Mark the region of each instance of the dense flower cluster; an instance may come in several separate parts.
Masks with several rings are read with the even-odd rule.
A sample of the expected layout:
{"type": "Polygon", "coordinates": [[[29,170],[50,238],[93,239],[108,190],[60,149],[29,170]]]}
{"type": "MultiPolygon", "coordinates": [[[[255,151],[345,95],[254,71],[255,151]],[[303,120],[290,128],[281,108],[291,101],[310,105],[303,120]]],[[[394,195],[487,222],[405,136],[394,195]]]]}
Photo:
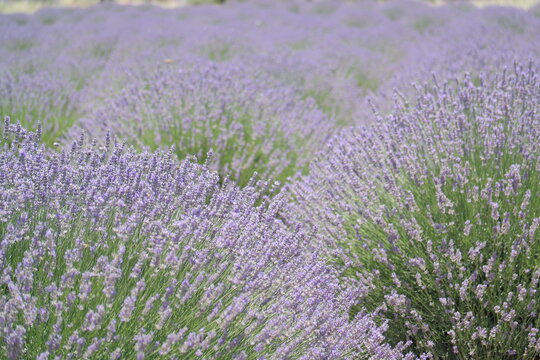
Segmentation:
{"type": "Polygon", "coordinates": [[[68,150],[48,157],[34,135],[6,122],[9,144],[5,142],[0,157],[0,320],[1,348],[7,359],[90,358],[171,358],[244,359],[251,358],[282,359],[286,358],[317,359],[348,357],[368,353],[381,360],[399,354],[382,343],[384,327],[377,326],[368,314],[360,314],[350,321],[348,309],[365,291],[356,285],[343,290],[334,271],[318,259],[317,251],[306,244],[311,239],[300,229],[289,231],[274,217],[283,200],[254,206],[260,195],[251,187],[241,190],[234,186],[220,186],[216,174],[188,160],[178,163],[173,154],[136,154],[117,144],[100,149],[77,142],[68,150]]]}
{"type": "Polygon", "coordinates": [[[416,102],[410,104],[397,96],[393,114],[368,128],[345,131],[332,142],[302,182],[290,186],[294,212],[303,214],[304,220],[318,227],[325,241],[332,247],[344,249],[339,255],[348,275],[368,278],[373,290],[358,306],[391,323],[386,337],[390,342],[411,340],[418,355],[423,354],[429,358],[505,358],[536,359],[540,354],[539,317],[540,197],[540,82],[532,68],[516,66],[514,70],[475,81],[469,76],[457,82],[433,83],[430,87],[419,88],[416,102]]]}
{"type": "Polygon", "coordinates": [[[163,147],[173,147],[180,160],[193,154],[202,162],[207,162],[206,156],[211,150],[215,155],[208,162],[211,168],[218,170],[222,176],[230,176],[244,187],[256,173],[263,178],[282,182],[299,170],[306,168],[309,160],[332,135],[335,124],[318,108],[312,99],[303,101],[293,88],[269,84],[270,80],[260,74],[250,74],[233,67],[202,66],[194,69],[174,70],[165,68],[130,86],[89,119],[81,122],[85,129],[95,133],[109,131],[139,147],[148,147],[153,150],[163,147]]]}

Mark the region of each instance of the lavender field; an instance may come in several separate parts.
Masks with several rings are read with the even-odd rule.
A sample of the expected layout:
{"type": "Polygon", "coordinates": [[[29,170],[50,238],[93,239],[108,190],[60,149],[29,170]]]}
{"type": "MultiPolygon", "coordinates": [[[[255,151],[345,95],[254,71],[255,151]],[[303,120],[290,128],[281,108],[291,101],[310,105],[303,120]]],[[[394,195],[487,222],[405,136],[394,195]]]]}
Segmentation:
{"type": "Polygon", "coordinates": [[[480,8],[464,3],[435,6],[415,0],[305,1],[257,0],[172,8],[102,4],[84,8],[43,8],[33,14],[0,14],[0,186],[0,360],[135,359],[325,360],[330,359],[426,360],[447,359],[539,360],[540,352],[540,5],[526,9],[495,6],[480,8]]]}

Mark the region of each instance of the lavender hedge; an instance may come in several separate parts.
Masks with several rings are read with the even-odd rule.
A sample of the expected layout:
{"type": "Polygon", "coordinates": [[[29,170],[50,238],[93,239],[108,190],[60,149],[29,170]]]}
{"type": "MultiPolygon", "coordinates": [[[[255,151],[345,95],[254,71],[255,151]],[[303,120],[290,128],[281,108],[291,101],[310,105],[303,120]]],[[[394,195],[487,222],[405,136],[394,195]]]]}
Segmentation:
{"type": "MultiPolygon", "coordinates": [[[[221,6],[207,5],[174,9],[161,9],[157,7],[128,7],[109,4],[78,9],[42,9],[33,15],[17,14],[0,14],[0,79],[9,73],[14,77],[27,76],[37,83],[46,78],[54,80],[47,86],[61,89],[61,96],[70,99],[70,106],[75,108],[76,120],[89,117],[111,97],[116,97],[121,88],[133,86],[133,73],[150,74],[160,67],[167,66],[180,70],[200,67],[208,62],[237,66],[247,74],[266,73],[280,83],[294,87],[301,97],[314,99],[319,108],[341,125],[354,125],[368,122],[372,119],[367,102],[367,97],[375,97],[382,110],[390,107],[393,87],[401,88],[434,72],[446,78],[464,72],[492,71],[511,64],[514,59],[526,60],[538,58],[540,45],[537,33],[540,20],[533,12],[507,8],[490,8],[478,9],[468,5],[434,7],[407,0],[379,2],[369,0],[359,3],[327,2],[323,4],[300,1],[284,3],[260,0],[221,6]]],[[[42,86],[24,86],[26,95],[41,99],[42,86]]],[[[53,116],[30,120],[32,125],[41,120],[44,132],[53,116]]],[[[14,121],[20,120],[10,108],[2,109],[1,116],[12,115],[14,121]]],[[[54,108],[48,114],[61,111],[54,108]]]]}
{"type": "Polygon", "coordinates": [[[434,82],[429,86],[418,89],[416,102],[410,103],[396,96],[395,112],[370,127],[343,131],[328,147],[313,166],[308,177],[289,187],[293,213],[321,230],[321,241],[333,249],[334,261],[344,266],[344,275],[362,279],[372,290],[355,308],[370,311],[379,319],[389,321],[389,329],[386,335],[388,342],[409,341],[415,353],[426,358],[502,358],[536,359],[540,355],[539,318],[540,245],[538,228],[540,224],[540,115],[539,110],[540,82],[531,64],[528,68],[519,66],[494,76],[479,77],[475,82],[470,75],[456,82],[434,82]]]}
{"type": "Polygon", "coordinates": [[[306,169],[310,159],[330,137],[333,132],[334,122],[320,111],[312,99],[302,100],[294,88],[277,84],[262,73],[251,73],[232,66],[200,66],[190,69],[164,68],[129,86],[94,114],[82,122],[83,129],[95,134],[110,132],[140,148],[154,149],[172,147],[180,160],[192,154],[201,162],[206,162],[223,177],[230,177],[242,186],[246,185],[255,174],[262,178],[283,183],[288,177],[306,169]],[[212,151],[215,155],[208,160],[206,155],[212,151]]]}
{"type": "Polygon", "coordinates": [[[254,206],[261,195],[251,186],[242,190],[230,184],[220,186],[217,174],[188,160],[178,163],[172,153],[136,154],[119,144],[85,145],[83,138],[58,154],[48,155],[35,135],[6,121],[0,163],[0,339],[0,354],[8,359],[89,358],[133,358],[282,359],[287,358],[304,359],[351,358],[367,354],[379,359],[400,354],[383,343],[384,326],[377,326],[369,314],[361,314],[349,320],[348,309],[364,292],[358,286],[346,287],[338,281],[336,272],[319,260],[318,251],[309,245],[311,236],[300,229],[289,231],[274,217],[284,200],[254,206]]]}

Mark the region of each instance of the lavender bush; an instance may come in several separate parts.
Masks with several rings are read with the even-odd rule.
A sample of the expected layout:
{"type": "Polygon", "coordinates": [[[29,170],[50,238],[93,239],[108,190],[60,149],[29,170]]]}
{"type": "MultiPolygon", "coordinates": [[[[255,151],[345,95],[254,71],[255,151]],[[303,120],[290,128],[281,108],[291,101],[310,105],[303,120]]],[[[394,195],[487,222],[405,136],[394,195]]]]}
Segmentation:
{"type": "Polygon", "coordinates": [[[12,124],[7,118],[0,163],[0,356],[9,359],[95,359],[99,358],[176,359],[320,359],[367,356],[378,359],[401,358],[399,351],[383,344],[384,326],[377,326],[369,314],[361,314],[350,320],[347,309],[364,293],[358,285],[344,289],[335,272],[319,260],[318,251],[309,245],[311,236],[300,229],[289,231],[274,217],[284,199],[254,206],[260,196],[251,185],[242,190],[229,184],[220,187],[217,174],[188,160],[178,163],[172,153],[138,154],[124,149],[123,145],[106,143],[103,148],[84,144],[83,138],[60,153],[46,154],[36,135],[12,124]]]}
{"type": "Polygon", "coordinates": [[[187,69],[181,69],[166,67],[124,90],[121,94],[93,116],[83,122],[84,128],[95,133],[111,131],[139,148],[155,149],[172,146],[179,160],[193,154],[202,162],[208,162],[211,168],[218,170],[223,177],[230,176],[242,186],[246,186],[255,173],[263,178],[283,182],[290,176],[306,168],[312,156],[333,133],[333,122],[319,110],[311,99],[303,101],[293,88],[274,83],[261,73],[247,74],[238,68],[230,66],[223,67],[214,65],[187,69]],[[216,155],[209,159],[205,158],[210,150],[216,155]]]}
{"type": "Polygon", "coordinates": [[[344,131],[328,147],[303,181],[290,187],[294,213],[302,213],[304,220],[318,227],[330,246],[342,250],[337,258],[345,267],[344,274],[363,279],[372,286],[371,293],[355,308],[371,311],[377,319],[389,321],[388,342],[412,341],[412,350],[425,358],[464,359],[477,358],[537,359],[540,355],[539,317],[540,247],[538,227],[540,223],[540,153],[539,80],[531,65],[528,69],[519,66],[495,76],[480,76],[475,82],[470,75],[456,82],[433,83],[418,89],[416,102],[410,104],[396,95],[395,112],[370,127],[344,131]]]}

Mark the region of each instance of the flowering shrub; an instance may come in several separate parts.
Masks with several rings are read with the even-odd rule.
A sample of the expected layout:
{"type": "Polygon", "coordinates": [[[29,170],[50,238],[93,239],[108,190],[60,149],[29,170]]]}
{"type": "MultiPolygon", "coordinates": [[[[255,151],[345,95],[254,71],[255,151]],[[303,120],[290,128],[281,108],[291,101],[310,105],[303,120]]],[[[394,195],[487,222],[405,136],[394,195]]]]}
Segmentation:
{"type": "Polygon", "coordinates": [[[230,176],[242,186],[246,185],[256,172],[265,179],[272,179],[282,182],[299,170],[304,169],[317,149],[332,134],[332,122],[316,106],[312,100],[302,101],[292,88],[275,85],[261,74],[248,76],[237,68],[231,67],[208,66],[189,70],[171,70],[167,68],[128,88],[107,106],[85,122],[84,127],[89,130],[110,129],[120,137],[139,147],[148,147],[153,150],[172,145],[179,160],[193,154],[202,162],[207,161],[206,155],[212,149],[216,155],[208,160],[210,167],[219,171],[222,176],[230,176]]]}
{"type": "Polygon", "coordinates": [[[277,199],[259,206],[253,205],[260,196],[250,185],[243,190],[231,185],[220,186],[217,174],[187,160],[179,163],[171,153],[138,154],[107,142],[103,148],[85,145],[83,138],[68,150],[47,155],[35,135],[8,123],[0,159],[0,356],[9,359],[95,358],[180,359],[198,358],[215,359],[322,359],[370,355],[377,359],[400,358],[399,352],[382,343],[384,329],[373,322],[370,315],[360,314],[350,321],[347,309],[364,293],[360,286],[343,291],[335,272],[318,259],[317,250],[308,251],[309,235],[300,230],[288,231],[274,216],[283,200],[277,199]]]}
{"type": "Polygon", "coordinates": [[[410,104],[397,96],[393,114],[370,127],[345,131],[335,139],[312,167],[310,175],[301,182],[290,186],[290,193],[295,202],[293,210],[318,227],[331,246],[342,249],[339,259],[345,264],[344,274],[366,279],[373,289],[355,308],[372,311],[375,318],[389,320],[388,342],[411,341],[414,351],[425,358],[474,359],[495,358],[537,359],[540,355],[539,285],[540,281],[540,146],[539,80],[531,65],[528,69],[516,65],[513,72],[505,72],[494,77],[481,77],[474,81],[468,76],[456,83],[434,84],[418,90],[416,103],[410,104]]]}

